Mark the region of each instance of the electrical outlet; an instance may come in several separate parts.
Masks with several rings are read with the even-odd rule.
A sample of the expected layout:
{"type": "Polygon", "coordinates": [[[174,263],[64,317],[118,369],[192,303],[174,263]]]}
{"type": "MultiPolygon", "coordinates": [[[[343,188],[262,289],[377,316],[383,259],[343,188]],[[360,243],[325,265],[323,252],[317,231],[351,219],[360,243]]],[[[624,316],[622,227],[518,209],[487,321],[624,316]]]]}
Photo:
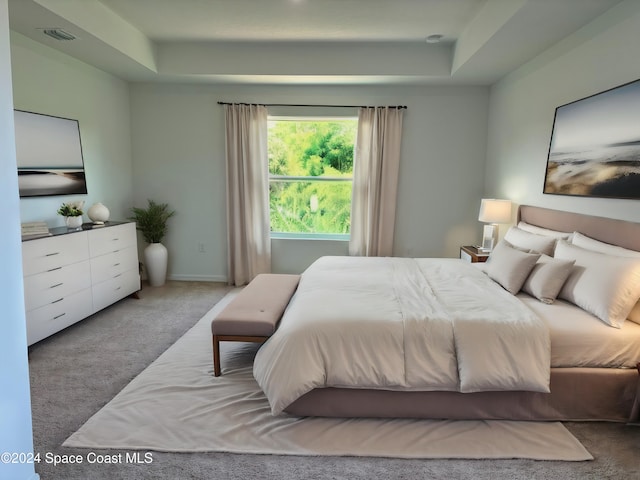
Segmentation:
{"type": "Polygon", "coordinates": [[[201,253],[205,253],[205,244],[203,243],[198,243],[198,252],[201,253]]]}

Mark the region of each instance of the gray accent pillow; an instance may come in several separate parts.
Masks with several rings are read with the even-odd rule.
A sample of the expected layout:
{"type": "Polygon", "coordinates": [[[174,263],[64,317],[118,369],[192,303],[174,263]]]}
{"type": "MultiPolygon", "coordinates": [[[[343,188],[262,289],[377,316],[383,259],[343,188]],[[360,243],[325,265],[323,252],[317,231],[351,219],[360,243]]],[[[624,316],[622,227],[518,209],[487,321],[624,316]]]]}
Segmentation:
{"type": "Polygon", "coordinates": [[[557,239],[553,237],[540,235],[522,230],[517,227],[511,227],[504,236],[504,240],[516,247],[551,256],[553,253],[557,239]]]}
{"type": "Polygon", "coordinates": [[[567,300],[594,315],[610,326],[620,328],[631,311],[640,296],[640,259],[635,258],[615,256],[591,251],[568,243],[561,239],[557,244],[554,257],[567,260],[575,260],[574,268],[557,297],[567,300]]]}
{"type": "Polygon", "coordinates": [[[557,297],[562,287],[572,271],[575,260],[569,260],[555,259],[546,255],[541,255],[525,282],[522,288],[523,291],[543,302],[549,304],[553,303],[557,297]]]}
{"type": "Polygon", "coordinates": [[[501,241],[496,246],[491,253],[487,263],[486,270],[487,275],[512,294],[515,295],[521,290],[522,286],[539,258],[540,254],[525,253],[508,245],[507,242],[501,241]]]}

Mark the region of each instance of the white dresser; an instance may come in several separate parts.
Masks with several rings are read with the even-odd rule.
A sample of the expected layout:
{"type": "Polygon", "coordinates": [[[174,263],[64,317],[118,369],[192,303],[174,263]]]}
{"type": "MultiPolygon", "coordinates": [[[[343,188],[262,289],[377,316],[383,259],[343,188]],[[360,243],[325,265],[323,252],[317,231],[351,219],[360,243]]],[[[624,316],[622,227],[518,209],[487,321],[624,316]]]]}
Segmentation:
{"type": "Polygon", "coordinates": [[[64,228],[52,230],[53,236],[24,241],[22,247],[28,345],[32,344],[86,317],[139,290],[140,283],[135,222],[121,223],[108,222],[105,226],[76,231],[68,231],[64,228]]]}

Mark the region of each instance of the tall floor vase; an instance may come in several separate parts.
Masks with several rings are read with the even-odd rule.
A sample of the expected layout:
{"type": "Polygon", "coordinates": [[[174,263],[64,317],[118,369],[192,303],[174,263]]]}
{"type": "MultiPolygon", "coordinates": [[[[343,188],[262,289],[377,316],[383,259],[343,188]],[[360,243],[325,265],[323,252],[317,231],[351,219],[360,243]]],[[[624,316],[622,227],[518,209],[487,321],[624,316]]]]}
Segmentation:
{"type": "Polygon", "coordinates": [[[145,248],[144,253],[145,265],[150,286],[161,286],[165,284],[166,279],[168,255],[166,247],[161,243],[151,243],[145,248]]]}

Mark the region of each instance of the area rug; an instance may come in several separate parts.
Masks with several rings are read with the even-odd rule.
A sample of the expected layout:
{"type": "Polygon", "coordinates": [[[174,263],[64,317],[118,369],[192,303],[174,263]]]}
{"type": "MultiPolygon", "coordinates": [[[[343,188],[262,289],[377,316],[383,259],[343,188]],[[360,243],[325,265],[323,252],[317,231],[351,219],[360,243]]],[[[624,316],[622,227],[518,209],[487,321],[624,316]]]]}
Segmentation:
{"type": "Polygon", "coordinates": [[[170,452],[219,452],[292,455],[369,456],[409,458],[519,458],[544,460],[585,461],[594,458],[560,422],[466,421],[443,421],[400,419],[340,419],[281,416],[272,415],[266,398],[253,378],[251,365],[257,346],[250,344],[224,343],[222,361],[223,373],[221,377],[213,377],[210,322],[238,291],[229,294],[213,308],[190,330],[64,442],[63,446],[99,449],[151,450],[170,452]]]}

